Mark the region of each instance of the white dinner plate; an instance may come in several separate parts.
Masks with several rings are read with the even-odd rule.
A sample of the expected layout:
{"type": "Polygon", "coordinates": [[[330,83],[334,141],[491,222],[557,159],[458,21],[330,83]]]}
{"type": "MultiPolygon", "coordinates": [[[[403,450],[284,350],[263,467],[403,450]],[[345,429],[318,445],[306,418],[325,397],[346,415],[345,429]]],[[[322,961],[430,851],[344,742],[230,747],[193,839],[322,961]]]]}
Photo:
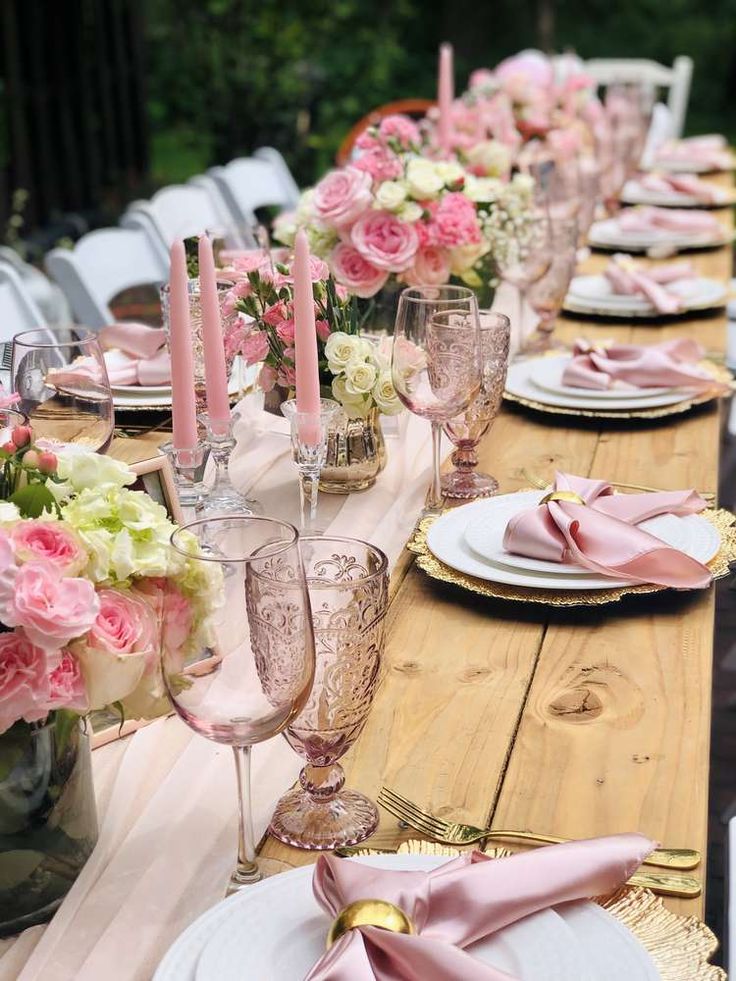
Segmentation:
{"type": "MultiPolygon", "coordinates": [[[[603,274],[575,276],[572,281],[564,302],[564,308],[569,311],[596,315],[626,318],[657,318],[662,316],[642,294],[616,294],[608,279],[603,274]]],[[[727,293],[725,285],[715,280],[703,277],[693,277],[668,284],[665,289],[685,300],[684,309],[678,313],[716,308],[726,302],[727,293]]]]}
{"type": "MultiPolygon", "coordinates": [[[[329,919],[318,906],[311,889],[312,866],[286,872],[240,892],[209,911],[178,939],[159,966],[154,981],[278,981],[295,981],[305,976],[323,952],[329,919]]],[[[607,912],[585,901],[562,905],[533,915],[468,948],[483,962],[492,964],[522,981],[611,981],[622,976],[614,971],[625,965],[627,981],[655,981],[659,976],[649,956],[634,937],[607,912]]],[[[389,855],[355,859],[366,864],[397,870],[427,871],[449,860],[435,856],[389,855]]]]}
{"type": "MultiPolygon", "coordinates": [[[[586,571],[576,571],[576,567],[511,555],[502,549],[503,534],[510,518],[521,510],[536,506],[545,491],[531,491],[491,498],[455,508],[438,518],[430,527],[427,534],[427,546],[440,561],[454,569],[483,580],[538,589],[601,590],[632,584],[632,580],[619,580],[586,571]],[[476,518],[481,518],[474,537],[474,548],[467,543],[466,532],[476,518]],[[475,550],[480,547],[485,549],[485,556],[475,550]]],[[[720,546],[720,537],[715,527],[699,515],[691,515],[682,518],[666,515],[650,521],[657,521],[657,537],[704,563],[717,553],[720,546]]],[[[642,527],[651,530],[649,522],[643,522],[642,527]]]]}
{"type": "Polygon", "coordinates": [[[717,187],[713,188],[719,192],[717,200],[711,201],[704,201],[695,196],[673,190],[665,192],[649,190],[635,179],[630,179],[624,186],[620,196],[621,203],[629,205],[642,205],[679,208],[696,208],[709,209],[726,207],[733,204],[736,200],[736,196],[731,192],[727,192],[723,189],[717,187]]]}
{"type": "Polygon", "coordinates": [[[591,227],[588,234],[588,242],[592,247],[613,250],[620,250],[630,252],[643,252],[665,246],[678,250],[711,248],[721,246],[731,241],[732,236],[723,228],[715,232],[700,232],[696,233],[676,232],[660,229],[644,231],[633,231],[621,229],[618,219],[613,218],[595,222],[591,227]]]}
{"type": "Polygon", "coordinates": [[[563,384],[562,378],[564,371],[572,359],[571,355],[556,357],[535,358],[531,366],[530,380],[537,386],[549,393],[580,399],[597,399],[605,401],[619,401],[623,398],[648,399],[676,392],[680,398],[684,398],[687,390],[673,386],[626,388],[592,389],[563,384]]]}
{"type": "MultiPolygon", "coordinates": [[[[140,409],[145,408],[170,408],[172,403],[171,386],[111,386],[113,394],[113,403],[115,408],[123,409],[130,408],[140,409]]],[[[235,364],[229,381],[228,392],[230,396],[236,396],[240,392],[255,383],[260,365],[246,367],[235,364]]]]}
{"type": "Polygon", "coordinates": [[[581,410],[621,412],[675,405],[689,397],[686,393],[675,390],[653,395],[647,394],[643,396],[636,392],[629,393],[621,391],[616,396],[603,401],[596,393],[584,391],[583,394],[559,394],[539,386],[533,379],[533,373],[537,367],[537,359],[529,359],[516,362],[510,365],[507,374],[505,390],[509,395],[559,408],[569,408],[581,410]]]}

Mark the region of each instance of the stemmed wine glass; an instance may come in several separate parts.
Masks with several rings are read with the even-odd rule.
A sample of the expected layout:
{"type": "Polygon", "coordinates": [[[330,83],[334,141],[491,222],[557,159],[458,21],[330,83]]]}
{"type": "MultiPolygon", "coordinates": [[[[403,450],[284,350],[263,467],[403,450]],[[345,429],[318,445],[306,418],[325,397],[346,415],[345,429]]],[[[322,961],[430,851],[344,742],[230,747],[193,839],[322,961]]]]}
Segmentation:
{"type": "Polygon", "coordinates": [[[481,378],[480,357],[479,318],[475,294],[469,288],[447,285],[443,286],[419,286],[403,290],[399,299],[392,351],[392,379],[399,399],[413,414],[431,420],[433,441],[433,475],[427,508],[428,513],[441,509],[442,501],[440,472],[442,426],[467,408],[479,391],[481,378]]]}
{"type": "Polygon", "coordinates": [[[71,326],[63,328],[37,328],[17,334],[13,339],[11,376],[13,390],[21,397],[16,407],[27,417],[37,439],[41,438],[57,443],[83,445],[96,452],[105,453],[109,447],[114,434],[114,416],[113,397],[100,343],[94,333],[82,327],[71,326]]]}
{"type": "Polygon", "coordinates": [[[535,332],[522,344],[522,352],[526,354],[543,352],[552,348],[564,346],[552,340],[556,320],[562,306],[575,270],[577,260],[578,226],[577,219],[552,219],[552,260],[548,271],[529,288],[527,298],[540,320],[535,332]]]}
{"type": "Polygon", "coordinates": [[[250,748],[284,730],[302,710],[312,687],[315,663],[314,640],[309,597],[296,528],[286,523],[265,517],[223,515],[190,523],[176,530],[170,539],[175,561],[185,557],[196,567],[193,581],[200,584],[199,591],[214,594],[205,624],[182,609],[185,600],[171,579],[162,583],[161,655],[164,683],[177,714],[199,735],[234,748],[239,806],[238,864],[230,879],[229,893],[263,878],[256,858],[250,801],[250,748]],[[212,659],[220,659],[213,670],[212,659]]]}
{"type": "Polygon", "coordinates": [[[506,315],[480,310],[481,380],[480,389],[475,399],[462,414],[446,422],[443,430],[456,447],[451,459],[455,469],[442,477],[442,492],[447,497],[468,500],[492,495],[498,490],[499,484],[495,477],[476,470],[478,462],[476,448],[493,423],[500,407],[507,373],[510,341],[510,321],[506,315]]]}
{"type": "Polygon", "coordinates": [[[500,277],[506,282],[515,287],[518,293],[518,311],[517,315],[519,336],[523,337],[524,306],[529,289],[548,272],[552,263],[552,254],[553,250],[551,217],[545,204],[541,204],[525,216],[516,234],[509,240],[506,250],[497,254],[495,260],[500,277]]]}

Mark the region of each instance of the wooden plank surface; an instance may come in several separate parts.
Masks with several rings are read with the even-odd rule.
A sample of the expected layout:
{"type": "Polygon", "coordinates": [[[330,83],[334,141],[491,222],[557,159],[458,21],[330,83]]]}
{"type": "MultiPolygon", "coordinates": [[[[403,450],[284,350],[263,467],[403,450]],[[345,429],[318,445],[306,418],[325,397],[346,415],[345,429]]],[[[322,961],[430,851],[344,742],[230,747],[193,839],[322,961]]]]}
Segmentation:
{"type": "MultiPolygon", "coordinates": [[[[384,681],[363,734],[344,760],[349,785],[373,796],[384,782],[439,814],[473,823],[575,836],[639,829],[666,844],[698,848],[705,855],[714,590],[699,594],[640,597],[602,610],[554,611],[484,600],[434,582],[405,561],[401,583],[394,593],[388,625],[384,681]]],[[[684,417],[605,429],[505,408],[480,448],[480,466],[499,477],[502,493],[527,485],[522,468],[549,477],[557,469],[664,487],[693,486],[705,491],[717,489],[719,409],[711,404],[684,417]]],[[[561,318],[558,334],[567,341],[581,334],[647,343],[693,333],[710,352],[725,350],[725,318],[722,313],[661,326],[594,324],[561,318]]],[[[725,281],[731,274],[731,249],[692,255],[699,272],[725,281]]],[[[399,831],[396,820],[382,811],[381,828],[369,844],[386,848],[416,833],[399,831]]],[[[262,852],[293,865],[313,862],[316,856],[267,839],[262,852]]],[[[667,901],[677,911],[701,915],[703,899],[667,901]]],[[[600,269],[606,257],[592,256],[588,268],[600,269]]],[[[718,212],[728,222],[731,212],[718,212]]]]}

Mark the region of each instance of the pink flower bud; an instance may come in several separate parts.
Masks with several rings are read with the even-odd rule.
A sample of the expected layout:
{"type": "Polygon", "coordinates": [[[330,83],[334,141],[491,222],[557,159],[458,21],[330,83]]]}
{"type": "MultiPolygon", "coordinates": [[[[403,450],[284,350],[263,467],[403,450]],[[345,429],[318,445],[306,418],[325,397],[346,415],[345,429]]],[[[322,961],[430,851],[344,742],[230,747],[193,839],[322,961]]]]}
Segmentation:
{"type": "Polygon", "coordinates": [[[16,448],[21,448],[31,442],[32,434],[32,429],[28,426],[19,425],[14,427],[11,433],[11,438],[16,448]]]}
{"type": "Polygon", "coordinates": [[[16,453],[17,448],[12,440],[8,440],[7,442],[2,445],[2,449],[7,453],[12,455],[16,453]]]}
{"type": "Polygon", "coordinates": [[[38,468],[41,473],[48,475],[54,474],[56,472],[58,464],[58,460],[55,454],[50,451],[44,451],[39,454],[38,461],[38,468]]]}
{"type": "Polygon", "coordinates": [[[38,469],[40,461],[39,453],[37,451],[30,449],[24,455],[22,461],[24,469],[38,469]]]}

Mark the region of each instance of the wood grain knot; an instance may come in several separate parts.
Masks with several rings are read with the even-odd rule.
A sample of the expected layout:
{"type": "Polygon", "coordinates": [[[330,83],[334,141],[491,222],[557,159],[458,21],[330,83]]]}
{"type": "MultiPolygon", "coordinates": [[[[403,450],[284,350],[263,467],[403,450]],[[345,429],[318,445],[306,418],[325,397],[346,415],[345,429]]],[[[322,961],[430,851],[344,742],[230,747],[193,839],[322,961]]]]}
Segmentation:
{"type": "Polygon", "coordinates": [[[556,717],[563,717],[567,720],[574,722],[590,722],[599,716],[603,710],[603,705],[598,695],[587,687],[580,686],[566,691],[557,696],[554,701],[549,704],[549,712],[556,717]]]}
{"type": "Polygon", "coordinates": [[[394,666],[394,670],[400,673],[407,674],[415,674],[420,672],[421,666],[418,661],[409,660],[402,663],[396,664],[394,666]]]}
{"type": "Polygon", "coordinates": [[[462,670],[458,676],[459,681],[465,683],[471,683],[486,678],[492,674],[491,668],[482,666],[469,666],[462,670]]]}

